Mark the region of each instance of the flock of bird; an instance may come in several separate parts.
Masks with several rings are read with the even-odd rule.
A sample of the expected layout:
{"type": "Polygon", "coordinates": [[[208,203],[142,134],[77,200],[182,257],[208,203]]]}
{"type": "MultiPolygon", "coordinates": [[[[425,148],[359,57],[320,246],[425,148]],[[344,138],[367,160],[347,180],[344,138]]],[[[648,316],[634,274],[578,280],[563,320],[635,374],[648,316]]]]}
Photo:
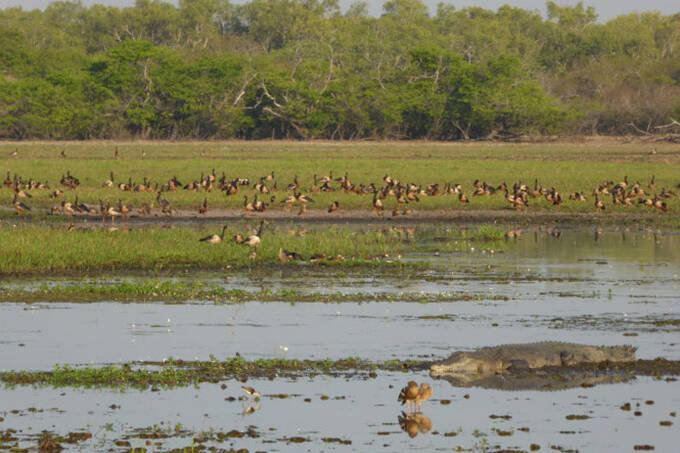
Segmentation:
{"type": "MultiPolygon", "coordinates": [[[[313,183],[307,190],[308,194],[340,192],[372,196],[371,211],[384,218],[387,199],[393,197],[396,201],[396,207],[392,211],[392,216],[407,215],[413,211],[407,206],[420,201],[422,197],[455,196],[460,203],[467,204],[474,197],[490,197],[502,194],[510,208],[523,211],[536,199],[542,198],[555,207],[568,200],[575,202],[587,202],[586,192],[576,191],[564,196],[554,186],[548,187],[541,185],[536,178],[532,187],[519,181],[509,185],[504,182],[497,186],[476,179],[467,195],[462,185],[457,183],[434,183],[423,185],[412,183],[403,183],[398,179],[389,175],[384,176],[381,183],[354,183],[346,171],[342,177],[334,177],[332,171],[326,176],[313,175],[313,183]]],[[[177,212],[163,194],[180,190],[203,192],[223,191],[226,197],[234,196],[248,189],[254,190],[251,196],[243,194],[243,209],[247,216],[263,212],[277,203],[288,211],[298,205],[300,216],[306,212],[308,204],[316,202],[311,196],[305,193],[297,175],[291,182],[280,187],[273,171],[257,179],[252,185],[250,178],[218,176],[214,170],[184,184],[175,176],[162,183],[152,183],[146,176],[140,183],[129,178],[123,182],[117,181],[111,171],[110,178],[102,183],[102,187],[135,193],[148,192],[156,194],[156,203],[142,203],[136,210],[137,215],[151,215],[153,209],[160,208],[160,213],[169,216],[177,212]],[[276,201],[280,191],[286,192],[282,200],[276,201]]],[[[30,191],[51,190],[50,197],[61,202],[52,206],[50,212],[71,217],[77,214],[97,214],[113,223],[116,217],[129,218],[135,207],[125,204],[120,197],[117,203],[99,200],[99,208],[81,201],[76,194],[72,202],[66,200],[66,190],[76,191],[80,185],[80,180],[68,171],[60,180],[60,187],[52,189],[48,183],[7,173],[3,185],[14,192],[13,206],[19,216],[31,210],[27,200],[32,197],[30,191]]],[[[669,210],[667,199],[675,197],[677,193],[664,187],[658,193],[654,175],[647,185],[638,182],[630,183],[626,176],[621,182],[605,181],[592,189],[593,205],[596,211],[604,211],[607,206],[606,199],[610,196],[612,205],[628,206],[643,205],[665,212],[669,210]]],[[[206,196],[197,208],[198,215],[204,216],[211,210],[206,196]]],[[[330,214],[340,210],[339,201],[333,201],[327,210],[330,214]]]]}

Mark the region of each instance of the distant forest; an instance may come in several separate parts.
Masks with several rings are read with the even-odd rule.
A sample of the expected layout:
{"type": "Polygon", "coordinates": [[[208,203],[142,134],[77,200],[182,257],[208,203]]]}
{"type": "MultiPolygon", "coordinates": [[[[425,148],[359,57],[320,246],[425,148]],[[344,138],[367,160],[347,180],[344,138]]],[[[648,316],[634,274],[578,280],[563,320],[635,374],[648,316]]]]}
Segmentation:
{"type": "Polygon", "coordinates": [[[342,13],[336,0],[253,0],[240,6],[225,0],[180,0],[178,6],[158,0],[137,0],[135,7],[84,6],[79,2],[54,2],[44,10],[0,9],[0,139],[82,139],[105,138],[190,139],[266,138],[335,139],[417,139],[450,140],[490,138],[502,139],[541,134],[640,134],[665,132],[663,126],[680,119],[680,14],[664,15],[654,12],[619,16],[599,24],[595,10],[582,4],[567,8],[548,1],[546,18],[537,12],[506,6],[494,11],[476,7],[460,9],[442,3],[433,16],[420,0],[391,0],[384,3],[381,17],[368,16],[366,3],[358,2],[342,13]]]}

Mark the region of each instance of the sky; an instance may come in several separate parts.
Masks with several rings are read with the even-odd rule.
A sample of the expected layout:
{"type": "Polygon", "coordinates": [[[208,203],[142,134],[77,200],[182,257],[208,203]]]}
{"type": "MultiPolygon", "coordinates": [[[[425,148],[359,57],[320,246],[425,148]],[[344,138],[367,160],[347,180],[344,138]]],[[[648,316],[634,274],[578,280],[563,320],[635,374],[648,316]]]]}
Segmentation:
{"type": "MultiPolygon", "coordinates": [[[[680,13],[680,0],[647,0],[643,3],[638,0],[585,0],[583,4],[595,7],[601,21],[605,21],[617,15],[644,10],[657,10],[665,14],[680,13]]],[[[468,6],[479,6],[494,10],[505,4],[532,10],[537,10],[544,13],[545,0],[424,0],[434,13],[436,5],[441,2],[454,4],[457,8],[468,6]]],[[[44,8],[51,0],[0,0],[0,8],[20,6],[26,10],[37,8],[44,8]]],[[[82,0],[83,4],[88,5],[96,3],[120,6],[128,6],[134,4],[134,0],[82,0]]],[[[379,15],[382,9],[383,0],[367,0],[371,14],[379,15]]],[[[559,5],[576,4],[577,0],[555,0],[559,5]]],[[[339,0],[343,10],[354,0],[339,0]]],[[[244,0],[231,0],[235,3],[240,3],[244,0]]]]}

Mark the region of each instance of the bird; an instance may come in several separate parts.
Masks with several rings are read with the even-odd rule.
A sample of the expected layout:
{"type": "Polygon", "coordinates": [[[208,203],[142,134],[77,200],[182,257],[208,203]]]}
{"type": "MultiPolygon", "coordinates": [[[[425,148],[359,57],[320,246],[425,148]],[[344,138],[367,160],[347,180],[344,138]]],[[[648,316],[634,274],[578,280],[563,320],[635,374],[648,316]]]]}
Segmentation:
{"type": "Polygon", "coordinates": [[[31,208],[22,202],[18,200],[16,193],[13,200],[13,204],[19,216],[23,215],[25,211],[31,211],[31,208]]]}
{"type": "Polygon", "coordinates": [[[120,212],[124,220],[127,220],[129,217],[130,208],[124,204],[123,203],[121,199],[119,199],[118,208],[118,212],[120,212]]]}
{"type": "Polygon", "coordinates": [[[279,251],[278,256],[281,262],[285,263],[290,261],[293,260],[303,260],[303,256],[295,252],[280,248],[279,251]]]}
{"type": "Polygon", "coordinates": [[[296,196],[296,200],[304,204],[309,202],[313,203],[314,201],[312,198],[307,196],[300,193],[297,193],[296,196]]]}
{"type": "Polygon", "coordinates": [[[264,220],[263,219],[260,223],[260,224],[256,233],[248,237],[244,242],[247,246],[252,248],[256,248],[260,245],[261,241],[262,234],[264,222],[264,220]]]}
{"type": "Polygon", "coordinates": [[[241,386],[241,389],[248,395],[252,397],[260,397],[261,395],[261,393],[255,390],[253,387],[249,386],[241,386]]]}
{"type": "Polygon", "coordinates": [[[418,396],[419,392],[419,388],[418,384],[414,381],[409,381],[406,386],[402,388],[398,396],[397,401],[401,403],[401,405],[407,404],[409,408],[413,408],[415,400],[418,396]]]}
{"type": "Polygon", "coordinates": [[[207,197],[205,197],[203,202],[201,206],[199,206],[198,210],[199,214],[204,215],[208,212],[208,204],[207,197]]]}
{"type": "Polygon", "coordinates": [[[422,412],[422,403],[430,399],[433,393],[433,389],[429,384],[425,383],[421,383],[419,389],[417,397],[415,399],[416,406],[418,412],[422,412]]]}
{"type": "Polygon", "coordinates": [[[329,213],[336,212],[339,208],[339,203],[338,201],[334,201],[330,206],[328,210],[329,213]]]}
{"type": "Polygon", "coordinates": [[[218,244],[222,242],[224,238],[226,229],[227,229],[227,225],[224,225],[223,227],[220,235],[214,234],[212,234],[203,238],[199,239],[200,242],[206,242],[210,244],[218,244]]]}

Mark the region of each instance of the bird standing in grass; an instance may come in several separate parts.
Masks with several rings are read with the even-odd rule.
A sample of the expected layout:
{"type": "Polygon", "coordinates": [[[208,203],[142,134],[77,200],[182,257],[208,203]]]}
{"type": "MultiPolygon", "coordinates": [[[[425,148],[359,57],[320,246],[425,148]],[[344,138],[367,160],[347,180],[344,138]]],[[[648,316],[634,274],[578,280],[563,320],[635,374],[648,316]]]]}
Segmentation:
{"type": "Polygon", "coordinates": [[[13,203],[17,213],[17,215],[21,216],[22,215],[27,211],[31,211],[31,208],[24,203],[18,200],[16,193],[14,196],[13,203]]]}
{"type": "Polygon", "coordinates": [[[339,208],[339,203],[338,201],[334,201],[330,206],[328,210],[329,213],[336,212],[339,208]]]}
{"type": "Polygon", "coordinates": [[[223,242],[224,237],[226,229],[227,229],[227,225],[224,225],[223,227],[220,235],[214,234],[207,236],[198,240],[201,242],[206,242],[210,244],[218,244],[222,242],[223,242]]]}
{"type": "Polygon", "coordinates": [[[257,248],[260,244],[263,230],[264,220],[262,220],[255,234],[252,235],[247,238],[246,239],[244,243],[248,246],[252,248],[257,248]]]}
{"type": "Polygon", "coordinates": [[[200,205],[198,210],[199,214],[204,215],[208,212],[208,205],[207,196],[206,199],[205,197],[201,206],[200,205]]]}

